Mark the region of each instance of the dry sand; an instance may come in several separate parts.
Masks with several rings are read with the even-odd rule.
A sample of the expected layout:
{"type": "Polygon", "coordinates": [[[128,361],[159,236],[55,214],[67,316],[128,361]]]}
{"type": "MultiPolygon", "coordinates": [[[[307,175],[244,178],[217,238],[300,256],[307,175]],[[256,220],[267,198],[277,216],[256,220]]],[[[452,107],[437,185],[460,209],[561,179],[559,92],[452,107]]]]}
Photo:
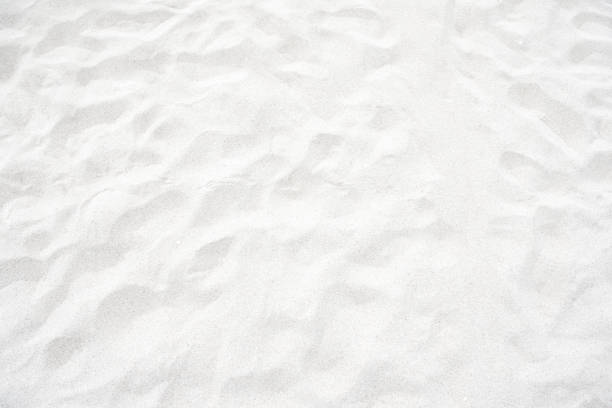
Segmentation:
{"type": "Polygon", "coordinates": [[[0,408],[192,408],[209,407],[612,408],[612,2],[605,0],[1,0],[0,13],[0,408]]]}

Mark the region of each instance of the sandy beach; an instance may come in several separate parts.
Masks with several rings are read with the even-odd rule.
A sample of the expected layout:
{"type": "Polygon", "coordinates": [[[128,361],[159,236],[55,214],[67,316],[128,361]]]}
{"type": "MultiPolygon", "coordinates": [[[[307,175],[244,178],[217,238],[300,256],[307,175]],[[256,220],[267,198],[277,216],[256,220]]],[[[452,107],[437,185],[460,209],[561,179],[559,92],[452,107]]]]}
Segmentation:
{"type": "Polygon", "coordinates": [[[612,1],[601,0],[0,0],[0,408],[596,408],[612,408],[612,1]]]}

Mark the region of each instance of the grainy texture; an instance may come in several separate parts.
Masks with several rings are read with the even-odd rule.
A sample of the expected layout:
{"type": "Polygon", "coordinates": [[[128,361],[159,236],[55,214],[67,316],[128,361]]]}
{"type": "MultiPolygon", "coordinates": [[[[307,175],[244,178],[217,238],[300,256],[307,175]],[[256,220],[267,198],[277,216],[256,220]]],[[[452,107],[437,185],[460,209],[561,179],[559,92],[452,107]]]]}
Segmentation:
{"type": "Polygon", "coordinates": [[[604,0],[37,0],[1,0],[0,9],[0,408],[396,407],[435,408],[612,408],[612,2],[604,0]]]}

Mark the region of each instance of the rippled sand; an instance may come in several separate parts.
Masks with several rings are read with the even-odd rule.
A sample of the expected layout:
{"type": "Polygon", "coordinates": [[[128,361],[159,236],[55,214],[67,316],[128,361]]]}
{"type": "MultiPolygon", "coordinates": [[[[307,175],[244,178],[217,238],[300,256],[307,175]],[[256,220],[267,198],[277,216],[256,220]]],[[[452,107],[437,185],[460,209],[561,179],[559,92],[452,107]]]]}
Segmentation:
{"type": "Polygon", "coordinates": [[[172,408],[211,407],[606,408],[612,406],[612,2],[605,0],[209,0],[1,0],[0,13],[0,408],[172,408]]]}

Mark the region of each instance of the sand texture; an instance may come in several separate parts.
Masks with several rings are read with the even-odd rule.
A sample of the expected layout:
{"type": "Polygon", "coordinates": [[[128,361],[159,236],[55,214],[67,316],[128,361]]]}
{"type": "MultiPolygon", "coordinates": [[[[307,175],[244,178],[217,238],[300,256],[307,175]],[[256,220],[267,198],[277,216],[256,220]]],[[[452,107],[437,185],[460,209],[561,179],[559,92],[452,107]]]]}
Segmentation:
{"type": "Polygon", "coordinates": [[[0,0],[0,408],[612,408],[612,1],[599,0],[0,0]]]}

